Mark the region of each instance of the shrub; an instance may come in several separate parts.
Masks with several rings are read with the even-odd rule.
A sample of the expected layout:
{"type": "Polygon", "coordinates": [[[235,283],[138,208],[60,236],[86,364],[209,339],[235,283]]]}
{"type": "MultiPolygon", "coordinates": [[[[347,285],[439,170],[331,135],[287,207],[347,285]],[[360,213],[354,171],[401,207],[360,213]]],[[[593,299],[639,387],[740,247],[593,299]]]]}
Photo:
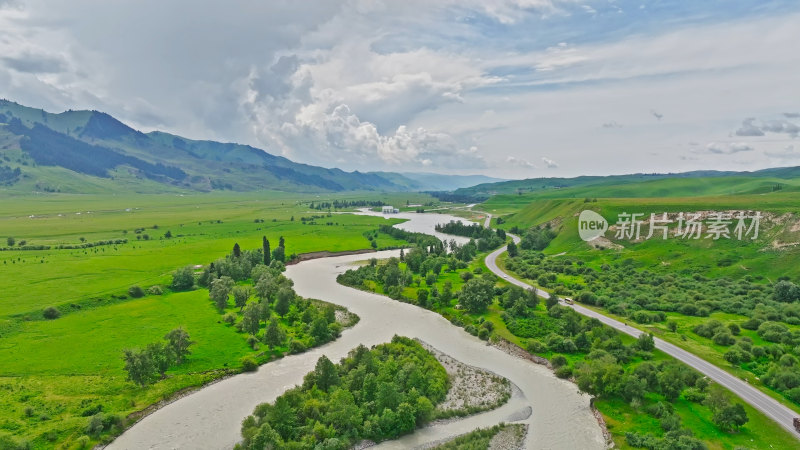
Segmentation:
{"type": "Polygon", "coordinates": [[[223,321],[229,325],[233,325],[236,321],[236,314],[234,313],[228,312],[230,313],[226,313],[223,317],[223,321]]]}
{"type": "Polygon", "coordinates": [[[59,310],[56,308],[51,306],[51,307],[44,308],[43,315],[46,319],[51,320],[59,318],[61,314],[59,310]]]}
{"type": "Polygon", "coordinates": [[[526,350],[531,353],[543,353],[547,351],[547,347],[541,342],[534,339],[528,341],[526,346],[526,350]]]}
{"type": "Polygon", "coordinates": [[[153,285],[148,288],[147,293],[150,295],[163,295],[163,288],[159,285],[153,285]]]}
{"type": "Polygon", "coordinates": [[[568,363],[567,362],[566,358],[562,355],[554,355],[550,360],[551,363],[554,368],[559,368],[564,366],[568,363]]]}
{"type": "Polygon", "coordinates": [[[733,335],[727,330],[717,332],[712,339],[715,344],[724,346],[728,346],[733,345],[736,341],[733,335]]]}
{"type": "Polygon", "coordinates": [[[305,352],[307,349],[306,345],[301,341],[292,339],[289,345],[289,353],[292,354],[296,354],[305,352]]]}
{"type": "Polygon", "coordinates": [[[134,298],[139,298],[143,297],[145,293],[143,289],[139,286],[137,285],[133,285],[135,286],[131,286],[128,290],[128,295],[129,295],[134,298]]]}
{"type": "Polygon", "coordinates": [[[90,440],[89,436],[83,435],[78,438],[76,442],[77,442],[78,448],[82,449],[87,448],[90,440]]]}
{"type": "Polygon", "coordinates": [[[565,365],[560,367],[555,370],[555,375],[559,378],[565,379],[570,377],[572,374],[572,368],[570,367],[565,365]]]}
{"type": "Polygon", "coordinates": [[[241,361],[242,367],[245,372],[252,372],[258,370],[258,362],[250,355],[242,357],[241,361]]]}

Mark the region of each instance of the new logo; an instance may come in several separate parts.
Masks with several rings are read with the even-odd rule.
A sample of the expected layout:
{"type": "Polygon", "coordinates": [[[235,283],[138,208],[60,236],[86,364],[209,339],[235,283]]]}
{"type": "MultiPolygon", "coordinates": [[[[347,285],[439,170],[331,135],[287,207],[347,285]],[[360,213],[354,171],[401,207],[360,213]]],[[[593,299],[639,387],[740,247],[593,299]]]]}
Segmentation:
{"type": "Polygon", "coordinates": [[[580,238],[585,241],[588,242],[603,236],[608,229],[609,225],[605,218],[593,211],[589,210],[585,210],[580,213],[578,221],[578,226],[580,238]]]}

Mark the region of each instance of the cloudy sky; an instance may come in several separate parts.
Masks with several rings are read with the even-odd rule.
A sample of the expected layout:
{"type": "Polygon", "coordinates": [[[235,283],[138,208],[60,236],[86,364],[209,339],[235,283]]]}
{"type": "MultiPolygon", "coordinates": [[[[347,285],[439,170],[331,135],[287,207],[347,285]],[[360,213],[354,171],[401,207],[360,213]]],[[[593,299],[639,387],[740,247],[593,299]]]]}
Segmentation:
{"type": "Polygon", "coordinates": [[[68,109],[102,109],[144,132],[159,129],[192,138],[247,143],[301,162],[353,170],[419,170],[452,173],[482,173],[510,178],[710,169],[743,170],[800,164],[800,1],[711,1],[544,0],[262,1],[54,1],[0,0],[0,97],[56,112],[68,109]]]}

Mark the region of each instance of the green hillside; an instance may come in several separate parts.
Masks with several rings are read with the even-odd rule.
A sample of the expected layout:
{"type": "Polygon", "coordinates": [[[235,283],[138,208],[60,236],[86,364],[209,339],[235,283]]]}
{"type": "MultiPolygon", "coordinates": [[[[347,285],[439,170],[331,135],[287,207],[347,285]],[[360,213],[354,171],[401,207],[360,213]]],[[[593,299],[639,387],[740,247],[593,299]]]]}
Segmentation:
{"type": "Polygon", "coordinates": [[[797,190],[800,185],[800,167],[789,167],[768,169],[754,172],[731,172],[701,171],[673,174],[638,174],[607,176],[585,176],[573,178],[544,178],[520,180],[483,184],[455,190],[452,195],[464,201],[484,201],[493,196],[513,194],[523,197],[529,203],[532,199],[545,198],[621,197],[627,198],[703,196],[765,193],[780,189],[797,190]]]}
{"type": "Polygon", "coordinates": [[[71,111],[55,114],[0,99],[0,190],[17,192],[114,193],[139,193],[224,190],[235,191],[278,190],[288,192],[313,193],[353,191],[381,191],[386,192],[417,191],[464,187],[475,183],[497,180],[488,177],[429,174],[405,174],[386,172],[352,172],[297,163],[248,145],[195,140],[158,131],[147,133],[139,132],[107,114],[96,111],[71,111]]]}

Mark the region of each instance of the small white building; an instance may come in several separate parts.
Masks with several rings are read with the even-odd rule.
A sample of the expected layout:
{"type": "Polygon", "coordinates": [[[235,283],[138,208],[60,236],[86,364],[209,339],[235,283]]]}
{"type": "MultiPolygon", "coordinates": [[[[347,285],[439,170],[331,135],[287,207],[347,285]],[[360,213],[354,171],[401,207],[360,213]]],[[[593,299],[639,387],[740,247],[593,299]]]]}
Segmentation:
{"type": "Polygon", "coordinates": [[[399,213],[399,209],[395,208],[392,206],[383,206],[382,209],[382,213],[385,214],[395,214],[399,213]]]}

